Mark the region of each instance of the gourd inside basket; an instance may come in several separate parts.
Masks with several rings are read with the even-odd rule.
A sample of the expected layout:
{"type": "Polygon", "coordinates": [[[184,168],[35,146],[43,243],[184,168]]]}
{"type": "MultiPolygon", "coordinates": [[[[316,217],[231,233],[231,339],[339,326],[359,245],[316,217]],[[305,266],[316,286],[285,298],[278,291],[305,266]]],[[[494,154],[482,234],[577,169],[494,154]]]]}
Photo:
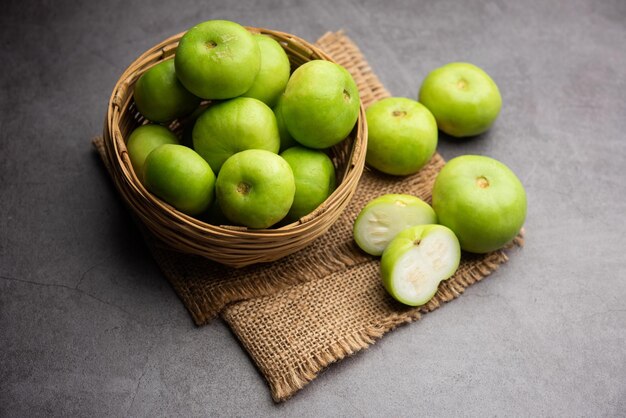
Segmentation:
{"type": "MultiPolygon", "coordinates": [[[[178,43],[184,32],[166,40],[147,51],[128,67],[116,84],[109,102],[104,130],[105,150],[111,166],[116,187],[129,206],[150,232],[174,250],[197,255],[234,267],[241,267],[255,263],[273,261],[290,254],[304,247],[328,230],[348,204],[356,188],[364,166],[366,150],[367,133],[364,108],[361,104],[357,124],[347,138],[327,151],[336,168],[337,188],[316,210],[297,221],[283,226],[264,229],[250,229],[239,226],[209,224],[200,219],[183,214],[147,191],[134,173],[126,148],[126,141],[131,132],[138,126],[146,122],[134,105],[133,96],[134,83],[147,70],[163,60],[173,59],[178,43]]],[[[270,36],[279,42],[289,57],[292,71],[303,63],[315,59],[333,60],[318,48],[295,36],[281,32],[259,28],[247,27],[248,31],[270,36]]],[[[185,119],[173,121],[169,128],[181,136],[185,119]]]]}

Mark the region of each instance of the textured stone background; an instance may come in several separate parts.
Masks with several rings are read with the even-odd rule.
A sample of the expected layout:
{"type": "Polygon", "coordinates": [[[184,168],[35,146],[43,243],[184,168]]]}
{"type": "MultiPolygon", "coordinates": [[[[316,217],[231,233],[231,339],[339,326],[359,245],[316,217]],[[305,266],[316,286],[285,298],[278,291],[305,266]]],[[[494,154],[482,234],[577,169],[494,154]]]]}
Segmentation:
{"type": "Polygon", "coordinates": [[[4,0],[0,17],[0,344],[0,416],[187,416],[191,415],[404,416],[613,416],[626,414],[626,249],[625,194],[626,132],[626,4],[623,0],[521,1],[345,1],[260,1],[92,2],[4,0]],[[400,328],[369,349],[332,367],[289,402],[274,406],[262,377],[221,320],[197,329],[155,265],[91,147],[90,139],[101,132],[107,100],[118,76],[137,55],[164,38],[210,18],[231,19],[243,24],[280,29],[313,41],[328,31],[345,28],[393,95],[415,97],[425,74],[449,61],[470,61],[486,69],[501,87],[505,107],[490,133],[464,142],[441,137],[439,150],[446,159],[469,153],[490,155],[510,165],[526,186],[529,199],[526,247],[490,278],[468,290],[464,296],[416,324],[400,328]]]}

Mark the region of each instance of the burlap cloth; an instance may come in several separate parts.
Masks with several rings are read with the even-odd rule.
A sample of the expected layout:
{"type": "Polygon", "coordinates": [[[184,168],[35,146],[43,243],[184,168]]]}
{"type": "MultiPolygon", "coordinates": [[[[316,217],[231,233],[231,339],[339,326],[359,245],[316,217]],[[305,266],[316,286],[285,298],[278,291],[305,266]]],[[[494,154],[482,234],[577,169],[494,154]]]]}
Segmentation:
{"type": "MultiPolygon", "coordinates": [[[[487,276],[508,259],[505,251],[498,251],[481,256],[464,254],[460,267],[453,277],[441,283],[435,297],[423,307],[409,308],[396,302],[386,294],[379,277],[379,258],[371,257],[358,249],[352,240],[352,224],[360,209],[371,199],[386,193],[410,193],[430,202],[432,186],[437,173],[445,163],[437,153],[425,168],[413,176],[401,178],[382,175],[366,168],[353,198],[346,210],[329,231],[308,247],[292,255],[272,263],[237,269],[232,269],[196,256],[182,254],[169,249],[144,230],[144,237],[156,261],[197,324],[202,326],[220,313],[235,334],[269,384],[272,397],[277,402],[287,399],[315,378],[328,365],[365,348],[399,325],[411,322],[462,294],[465,288],[487,276]]],[[[342,32],[326,33],[316,44],[350,71],[357,82],[365,106],[389,95],[369,66],[355,44],[342,32]]],[[[102,138],[96,138],[93,144],[103,154],[102,138]]],[[[521,235],[515,239],[515,244],[522,245],[521,235]]]]}

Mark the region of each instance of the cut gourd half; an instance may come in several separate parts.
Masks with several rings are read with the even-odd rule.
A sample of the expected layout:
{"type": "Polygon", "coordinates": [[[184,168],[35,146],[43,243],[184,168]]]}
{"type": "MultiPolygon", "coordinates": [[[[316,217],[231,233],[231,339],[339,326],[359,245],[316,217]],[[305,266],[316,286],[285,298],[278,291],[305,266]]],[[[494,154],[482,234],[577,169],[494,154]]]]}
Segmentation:
{"type": "Polygon", "coordinates": [[[460,262],[461,254],[459,242],[454,233],[446,227],[439,225],[418,225],[401,231],[389,244],[381,257],[381,274],[383,286],[392,297],[403,304],[411,306],[420,306],[428,302],[435,294],[441,281],[448,279],[457,271],[460,262]]]}
{"type": "Polygon", "coordinates": [[[353,234],[355,241],[360,248],[367,253],[379,257],[393,238],[400,232],[409,227],[422,224],[433,224],[437,222],[436,214],[430,205],[417,197],[405,194],[386,194],[374,199],[365,205],[357,217],[353,227],[353,234]]]}

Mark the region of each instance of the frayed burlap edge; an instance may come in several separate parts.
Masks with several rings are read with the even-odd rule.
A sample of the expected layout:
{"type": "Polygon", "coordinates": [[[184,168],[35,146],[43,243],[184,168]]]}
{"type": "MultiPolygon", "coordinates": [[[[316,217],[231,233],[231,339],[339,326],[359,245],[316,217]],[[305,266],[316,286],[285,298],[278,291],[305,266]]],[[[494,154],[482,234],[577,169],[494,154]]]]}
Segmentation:
{"type": "MultiPolygon", "coordinates": [[[[524,243],[524,230],[504,249],[493,252],[469,262],[473,264],[470,268],[441,283],[435,296],[426,304],[385,318],[340,339],[327,348],[316,353],[314,357],[305,359],[301,364],[290,370],[290,374],[275,376],[272,370],[261,370],[270,387],[272,399],[276,402],[282,402],[287,400],[313,380],[330,365],[369,347],[386,334],[398,327],[421,319],[422,315],[434,311],[445,303],[454,300],[463,294],[466,288],[484,279],[495,271],[508,260],[507,252],[516,247],[522,247],[524,243]]],[[[369,261],[377,263],[378,259],[369,261]]]]}

